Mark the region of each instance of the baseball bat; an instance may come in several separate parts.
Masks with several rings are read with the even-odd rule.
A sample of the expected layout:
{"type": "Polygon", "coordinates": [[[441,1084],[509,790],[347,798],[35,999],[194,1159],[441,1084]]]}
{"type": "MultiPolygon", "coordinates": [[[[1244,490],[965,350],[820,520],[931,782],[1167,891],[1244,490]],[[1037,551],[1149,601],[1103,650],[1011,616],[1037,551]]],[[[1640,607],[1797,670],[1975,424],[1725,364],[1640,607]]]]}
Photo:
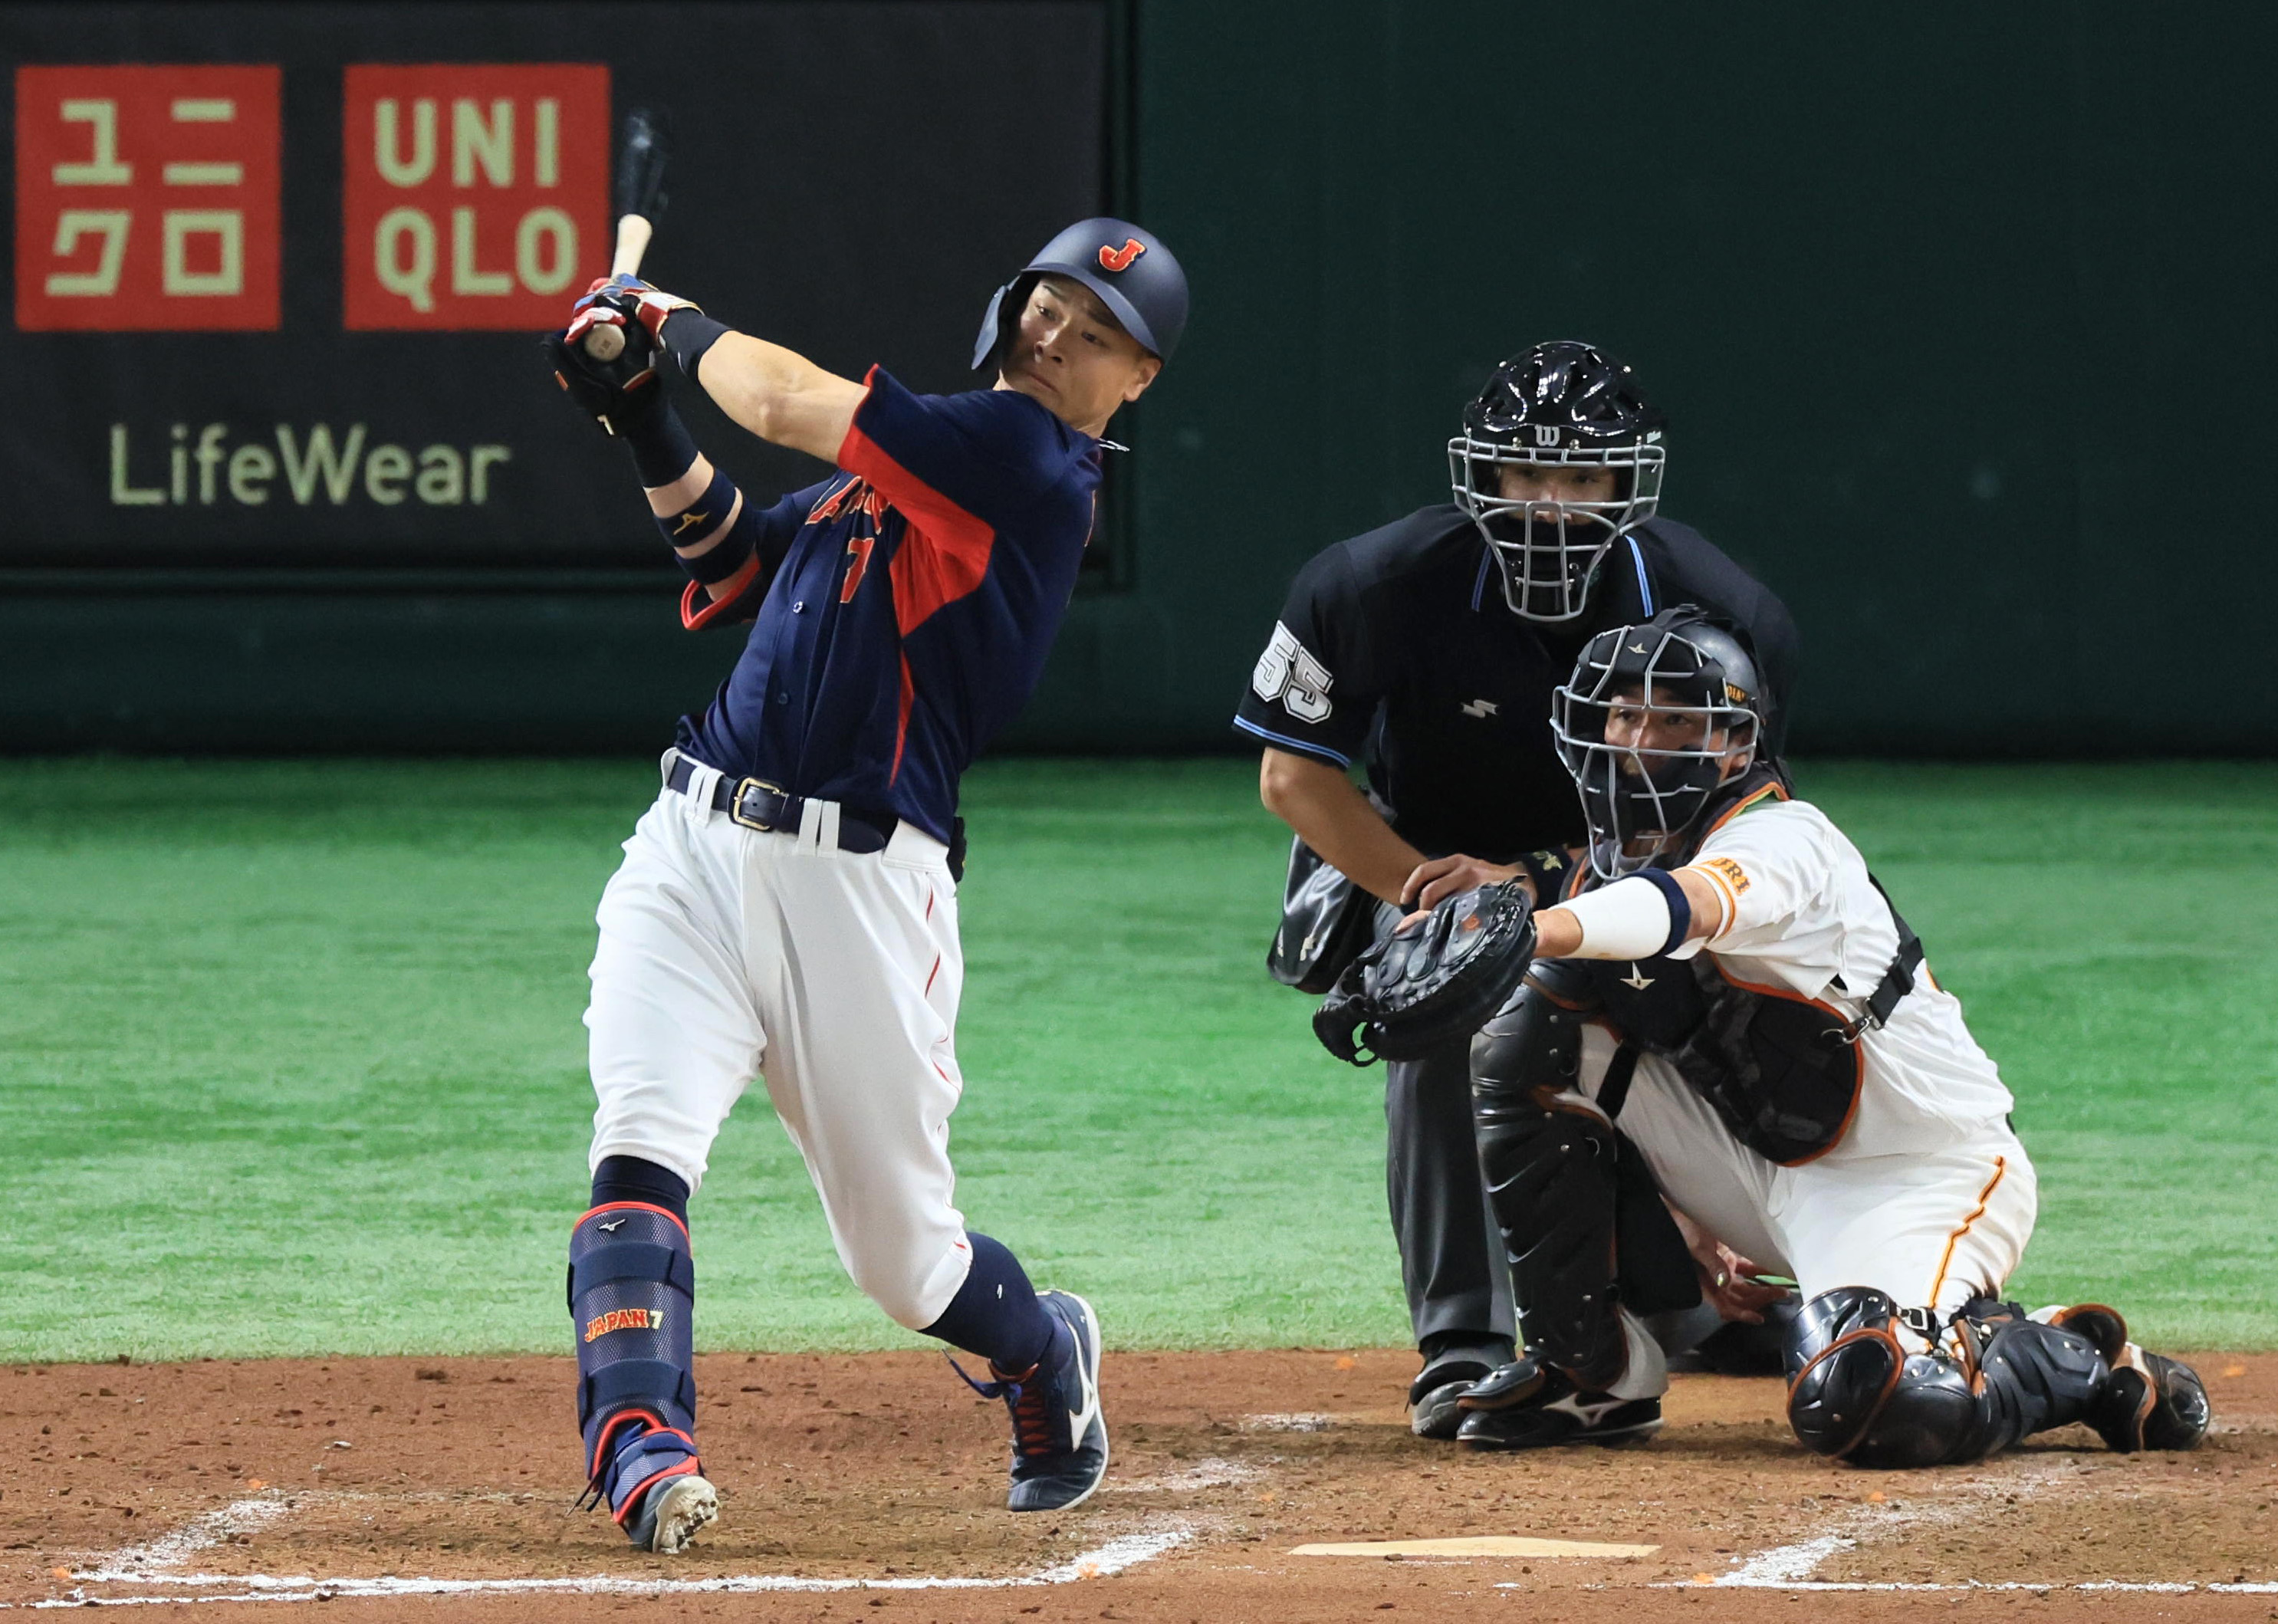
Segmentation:
{"type": "MultiPolygon", "coordinates": [[[[665,119],[660,111],[637,107],[627,113],[614,178],[613,199],[617,213],[610,276],[636,275],[668,199],[663,188],[669,148],[665,119]]],[[[582,341],[585,353],[594,361],[605,364],[615,361],[624,349],[624,332],[616,326],[600,326],[588,332],[582,341]]]]}

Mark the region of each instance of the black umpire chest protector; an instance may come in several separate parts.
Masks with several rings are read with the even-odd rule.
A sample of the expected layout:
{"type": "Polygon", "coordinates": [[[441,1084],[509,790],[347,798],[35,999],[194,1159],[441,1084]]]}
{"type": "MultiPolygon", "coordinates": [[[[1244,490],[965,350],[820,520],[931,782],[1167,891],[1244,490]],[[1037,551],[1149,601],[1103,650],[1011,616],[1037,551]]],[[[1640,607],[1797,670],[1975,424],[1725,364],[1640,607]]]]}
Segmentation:
{"type": "MultiPolygon", "coordinates": [[[[1899,950],[1856,1021],[1827,1004],[1778,988],[1735,982],[1706,950],[1686,961],[1657,957],[1632,962],[1569,961],[1574,969],[1586,970],[1601,1013],[1622,1043],[1598,1099],[1609,1116],[1617,1116],[1640,1053],[1665,1059],[1703,1097],[1739,1141],[1771,1161],[1790,1166],[1810,1161],[1835,1146],[1855,1111],[1864,1075],[1861,1036],[1881,1024],[1911,990],[1923,955],[1920,941],[1893,908],[1899,950]]],[[[1716,824],[1767,794],[1785,799],[1786,791],[1771,771],[1759,768],[1721,795],[1701,821],[1701,833],[1665,862],[1672,869],[1685,865],[1716,824]]]]}

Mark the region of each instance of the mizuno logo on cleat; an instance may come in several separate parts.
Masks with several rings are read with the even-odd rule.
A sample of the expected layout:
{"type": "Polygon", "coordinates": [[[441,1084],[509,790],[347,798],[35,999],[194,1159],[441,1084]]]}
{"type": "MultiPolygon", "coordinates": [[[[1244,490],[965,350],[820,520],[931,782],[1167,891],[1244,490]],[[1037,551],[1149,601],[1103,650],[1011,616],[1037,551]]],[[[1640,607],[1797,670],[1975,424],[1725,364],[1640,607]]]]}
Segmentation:
{"type": "Polygon", "coordinates": [[[1548,1410],[1566,1412],[1580,1419],[1586,1427],[1595,1427],[1610,1413],[1622,1408],[1629,1401],[1617,1398],[1594,1401],[1586,1399],[1579,1394],[1570,1394],[1543,1406],[1548,1410]]]}
{"type": "Polygon", "coordinates": [[[596,1229],[603,1232],[614,1232],[626,1222],[623,1217],[617,1220],[596,1224],[596,1229]]]}

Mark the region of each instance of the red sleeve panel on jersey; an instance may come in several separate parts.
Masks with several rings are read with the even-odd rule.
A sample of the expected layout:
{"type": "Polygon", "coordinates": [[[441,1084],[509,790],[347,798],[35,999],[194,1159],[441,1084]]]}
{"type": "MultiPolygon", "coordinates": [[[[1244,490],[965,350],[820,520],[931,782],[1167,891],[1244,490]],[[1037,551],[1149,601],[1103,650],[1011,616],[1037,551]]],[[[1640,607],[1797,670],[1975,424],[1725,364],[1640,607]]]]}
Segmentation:
{"type": "MultiPolygon", "coordinates": [[[[996,537],[995,529],[919,479],[862,432],[859,413],[840,448],[837,463],[883,492],[905,518],[904,534],[889,566],[897,626],[905,638],[944,606],[975,592],[985,577],[996,537]]],[[[896,744],[891,777],[898,778],[915,689],[906,655],[902,659],[896,744]]]]}
{"type": "Polygon", "coordinates": [[[839,467],[861,476],[902,513],[936,531],[967,515],[1000,527],[1028,512],[1096,443],[1069,429],[1037,402],[1010,390],[977,390],[946,395],[915,395],[881,367],[873,366],[837,458],[839,467]]]}
{"type": "Polygon", "coordinates": [[[890,565],[898,626],[905,637],[946,604],[973,593],[985,578],[996,536],[995,528],[927,486],[864,435],[859,425],[851,427],[840,451],[839,463],[883,492],[905,518],[905,533],[890,565]]]}
{"type": "Polygon", "coordinates": [[[696,632],[726,618],[748,617],[756,610],[755,592],[767,572],[761,559],[755,553],[721,585],[724,590],[718,598],[710,598],[705,586],[692,580],[685,585],[681,607],[681,617],[684,629],[696,632]]]}

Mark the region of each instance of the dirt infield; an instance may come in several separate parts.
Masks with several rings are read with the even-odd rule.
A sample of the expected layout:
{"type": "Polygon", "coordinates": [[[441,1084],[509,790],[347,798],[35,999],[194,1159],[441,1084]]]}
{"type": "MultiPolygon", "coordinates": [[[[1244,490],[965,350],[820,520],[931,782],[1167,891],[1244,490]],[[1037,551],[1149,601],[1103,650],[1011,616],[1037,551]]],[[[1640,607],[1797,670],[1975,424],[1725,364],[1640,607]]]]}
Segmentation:
{"type": "Polygon", "coordinates": [[[1105,1489],[1074,1513],[1018,1519],[1002,1511],[1003,1410],[972,1398],[936,1356],[709,1356],[699,1360],[707,1467],[723,1492],[723,1521],[678,1559],[632,1553],[605,1518],[572,1510],[579,1485],[568,1360],[240,1362],[0,1368],[0,1603],[14,1608],[122,1602],[210,1619],[211,1603],[329,1601],[335,1616],[568,1623],[647,1607],[740,1619],[1038,1621],[1097,1618],[1201,1624],[1411,1615],[1542,1620],[1800,1616],[1781,1604],[1836,1584],[1846,1616],[1898,1619],[1968,1602],[2060,1616],[2278,1619],[2278,1355],[2195,1355],[2215,1400],[2216,1434],[2194,1455],[2116,1458],[2076,1429],[1976,1469],[1875,1475],[1815,1460],[1786,1439],[1777,1382],[1679,1377],[1662,1437],[1647,1446],[1479,1456],[1411,1439],[1397,1406],[1412,1355],[1303,1352],[1112,1355],[1105,1377],[1115,1459],[1105,1489]],[[1298,1554],[1303,1545],[1481,1536],[1651,1548],[1649,1553],[1337,1556],[1298,1554]]]}

